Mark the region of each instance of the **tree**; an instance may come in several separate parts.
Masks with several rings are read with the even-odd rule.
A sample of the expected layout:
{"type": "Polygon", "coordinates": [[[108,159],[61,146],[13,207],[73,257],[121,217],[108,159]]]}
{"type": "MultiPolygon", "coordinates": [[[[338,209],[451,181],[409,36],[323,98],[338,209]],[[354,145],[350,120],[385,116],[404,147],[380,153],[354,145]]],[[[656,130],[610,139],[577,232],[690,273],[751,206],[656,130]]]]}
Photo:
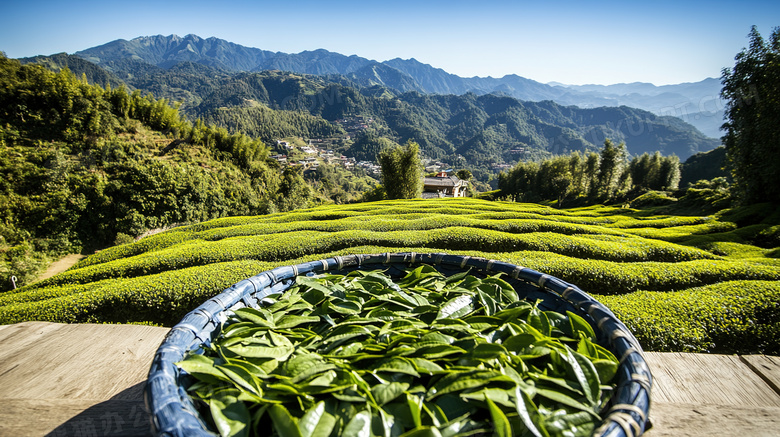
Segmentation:
{"type": "Polygon", "coordinates": [[[465,181],[469,181],[473,178],[473,174],[467,169],[461,169],[456,172],[456,176],[460,179],[465,181]]]}
{"type": "Polygon", "coordinates": [[[594,152],[589,152],[586,157],[584,169],[587,178],[586,187],[587,195],[593,197],[597,197],[598,183],[598,171],[600,163],[600,155],[594,152]]]}
{"type": "Polygon", "coordinates": [[[408,199],[420,197],[422,192],[422,188],[423,166],[419,156],[419,146],[416,142],[408,141],[405,145],[382,150],[379,155],[383,185],[389,199],[408,199]]]}
{"type": "Polygon", "coordinates": [[[306,183],[302,175],[303,171],[303,167],[297,167],[289,166],[284,170],[278,192],[276,195],[275,203],[279,211],[290,211],[295,209],[307,207],[315,195],[310,185],[306,183]]]}
{"type": "Polygon", "coordinates": [[[763,39],[754,25],[749,35],[750,47],[741,51],[735,58],[736,63],[733,69],[723,69],[721,81],[723,85],[721,95],[726,101],[726,122],[722,128],[727,132],[723,138],[737,195],[745,203],[769,202],[780,203],[780,128],[780,45],[780,27],[775,28],[767,44],[763,39]]]}
{"type": "Polygon", "coordinates": [[[619,179],[623,173],[623,168],[625,164],[626,154],[625,142],[616,146],[610,139],[606,139],[601,153],[598,177],[598,194],[608,199],[612,197],[618,189],[619,179]]]}
{"type": "Polygon", "coordinates": [[[680,162],[678,157],[676,155],[672,155],[661,159],[658,180],[661,189],[668,190],[676,190],[679,186],[679,182],[681,178],[680,162]]]}
{"type": "Polygon", "coordinates": [[[562,207],[563,201],[567,194],[569,194],[572,184],[572,177],[569,173],[565,173],[557,176],[552,179],[551,184],[554,189],[557,193],[557,207],[560,208],[562,207]]]}

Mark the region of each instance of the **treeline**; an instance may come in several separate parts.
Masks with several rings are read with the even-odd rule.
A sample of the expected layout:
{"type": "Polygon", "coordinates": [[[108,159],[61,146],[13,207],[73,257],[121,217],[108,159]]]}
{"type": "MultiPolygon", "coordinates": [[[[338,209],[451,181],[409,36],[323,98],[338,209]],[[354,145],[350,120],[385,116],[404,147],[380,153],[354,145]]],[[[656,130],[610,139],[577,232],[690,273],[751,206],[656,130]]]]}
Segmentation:
{"type": "Polygon", "coordinates": [[[225,126],[230,132],[241,132],[268,142],[281,138],[296,136],[307,138],[328,138],[343,135],[344,131],[339,126],[304,112],[297,111],[273,110],[262,104],[257,104],[250,106],[234,106],[211,109],[200,114],[200,118],[209,125],[225,126]]]}
{"type": "Polygon", "coordinates": [[[616,144],[607,138],[600,153],[593,152],[587,153],[573,152],[567,156],[560,156],[538,162],[521,162],[509,171],[499,175],[499,187],[502,195],[517,201],[532,202],[555,199],[560,207],[566,198],[578,198],[593,202],[604,202],[622,199],[630,195],[652,190],[677,190],[680,179],[680,165],[679,158],[675,156],[663,156],[658,152],[652,155],[646,153],[629,160],[624,143],[616,144]]]}

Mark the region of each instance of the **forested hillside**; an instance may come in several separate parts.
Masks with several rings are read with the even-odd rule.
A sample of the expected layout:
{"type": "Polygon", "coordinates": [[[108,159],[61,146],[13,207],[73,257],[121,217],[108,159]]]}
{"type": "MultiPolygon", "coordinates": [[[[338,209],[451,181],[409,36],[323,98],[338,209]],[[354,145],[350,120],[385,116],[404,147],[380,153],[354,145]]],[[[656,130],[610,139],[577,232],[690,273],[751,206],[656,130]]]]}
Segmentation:
{"type": "MultiPolygon", "coordinates": [[[[16,275],[21,285],[35,276],[50,256],[102,247],[140,235],[146,231],[232,215],[252,215],[306,206],[319,195],[304,180],[300,170],[282,170],[269,156],[269,149],[262,141],[200,122],[190,123],[166,100],[158,100],[137,90],[131,93],[123,87],[115,88],[91,85],[66,69],[54,73],[38,65],[22,65],[17,61],[0,56],[0,251],[3,289],[11,283],[5,276],[16,275]]],[[[336,183],[329,183],[329,193],[336,195],[336,183]]],[[[282,130],[284,125],[273,120],[270,124],[282,130]]],[[[337,173],[329,175],[334,181],[341,176],[337,173]]]]}
{"type": "MultiPolygon", "coordinates": [[[[675,117],[660,117],[648,112],[626,107],[587,109],[561,106],[552,102],[522,102],[510,97],[491,95],[425,95],[414,92],[397,95],[388,92],[378,94],[376,89],[362,89],[330,83],[319,77],[293,75],[276,72],[240,74],[203,99],[198,106],[189,110],[193,115],[224,124],[232,120],[247,119],[245,107],[260,104],[276,109],[295,109],[333,121],[356,114],[372,116],[376,123],[372,127],[378,134],[402,143],[410,139],[419,142],[425,156],[444,161],[457,168],[469,167],[478,179],[486,181],[491,173],[504,164],[513,164],[521,160],[536,160],[577,151],[586,152],[598,150],[606,139],[625,142],[630,155],[659,152],[665,155],[675,154],[683,159],[696,153],[712,149],[720,143],[708,138],[675,117]],[[220,113],[222,119],[215,119],[213,113],[220,113]]],[[[252,126],[242,122],[239,126],[247,132],[261,136],[265,135],[262,123],[252,126]]]]}
{"type": "MultiPolygon", "coordinates": [[[[336,121],[356,116],[370,117],[373,121],[362,134],[368,133],[400,143],[412,140],[420,144],[423,157],[440,161],[452,168],[468,168],[483,188],[500,171],[522,161],[533,161],[576,152],[584,153],[597,151],[606,139],[626,143],[628,153],[633,156],[659,151],[664,155],[676,155],[682,159],[717,146],[720,141],[706,137],[691,126],[674,117],[659,117],[649,112],[627,107],[608,107],[589,109],[561,106],[552,102],[523,102],[510,97],[490,94],[441,95],[423,94],[413,91],[401,94],[377,84],[370,86],[355,76],[360,70],[356,66],[349,78],[341,75],[318,76],[271,71],[256,73],[237,73],[221,63],[206,65],[173,57],[163,62],[167,68],[116,55],[100,64],[111,66],[113,71],[133,88],[182,103],[181,110],[191,120],[199,119],[226,128],[231,132],[242,132],[270,143],[284,137],[360,139],[361,135],[348,135],[336,121]]],[[[337,151],[373,161],[377,153],[364,153],[349,142],[341,141],[337,151]]],[[[374,63],[363,67],[378,73],[391,67],[374,63]]],[[[400,89],[414,89],[411,83],[403,84],[405,76],[396,76],[400,89]]],[[[340,68],[355,60],[348,57],[337,58],[340,68]]],[[[309,58],[325,55],[320,51],[308,53],[309,58]]]]}

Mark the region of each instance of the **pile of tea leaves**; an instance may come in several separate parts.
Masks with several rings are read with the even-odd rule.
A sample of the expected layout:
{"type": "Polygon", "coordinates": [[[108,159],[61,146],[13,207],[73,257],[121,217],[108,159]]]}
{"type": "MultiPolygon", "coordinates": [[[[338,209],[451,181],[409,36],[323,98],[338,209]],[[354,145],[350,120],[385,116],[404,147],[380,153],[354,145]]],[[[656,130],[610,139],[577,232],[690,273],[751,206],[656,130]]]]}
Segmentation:
{"type": "Polygon", "coordinates": [[[291,288],[265,299],[265,307],[235,309],[213,341],[176,364],[196,381],[187,389],[220,435],[276,435],[284,437],[375,436],[465,436],[488,433],[504,436],[589,436],[601,421],[600,413],[613,392],[610,385],[619,363],[613,354],[598,344],[592,328],[580,315],[541,310],[539,302],[520,301],[514,288],[498,276],[478,277],[466,271],[447,277],[429,266],[421,266],[395,282],[383,271],[355,271],[345,275],[299,276],[291,288]]]}

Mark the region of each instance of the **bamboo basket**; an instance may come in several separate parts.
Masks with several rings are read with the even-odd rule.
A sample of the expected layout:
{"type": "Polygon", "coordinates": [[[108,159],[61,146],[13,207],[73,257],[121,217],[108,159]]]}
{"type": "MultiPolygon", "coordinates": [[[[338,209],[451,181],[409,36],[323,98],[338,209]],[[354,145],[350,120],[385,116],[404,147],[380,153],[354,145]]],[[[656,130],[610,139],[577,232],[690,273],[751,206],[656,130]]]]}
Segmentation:
{"type": "Polygon", "coordinates": [[[150,369],[144,393],[154,432],[161,436],[215,436],[214,431],[209,430],[186,391],[189,378],[180,372],[175,364],[190,350],[197,350],[219,332],[220,325],[231,311],[244,307],[258,307],[266,296],[286,290],[292,285],[298,275],[326,272],[344,273],[355,269],[384,270],[392,277],[397,277],[407,268],[422,264],[431,265],[446,276],[468,269],[477,277],[504,273],[503,278],[513,285],[520,296],[531,301],[541,300],[540,309],[562,312],[571,311],[583,317],[592,325],[600,343],[616,355],[620,361],[616,377],[617,387],[603,422],[593,435],[601,437],[638,436],[651,426],[648,419],[652,378],[638,341],[610,310],[577,287],[554,277],[526,268],[504,262],[473,257],[435,253],[386,253],[352,255],[275,268],[239,282],[203,304],[185,316],[169,333],[157,351],[150,369]]]}

